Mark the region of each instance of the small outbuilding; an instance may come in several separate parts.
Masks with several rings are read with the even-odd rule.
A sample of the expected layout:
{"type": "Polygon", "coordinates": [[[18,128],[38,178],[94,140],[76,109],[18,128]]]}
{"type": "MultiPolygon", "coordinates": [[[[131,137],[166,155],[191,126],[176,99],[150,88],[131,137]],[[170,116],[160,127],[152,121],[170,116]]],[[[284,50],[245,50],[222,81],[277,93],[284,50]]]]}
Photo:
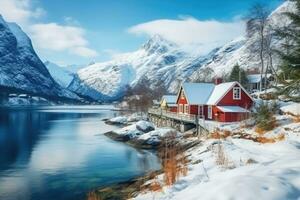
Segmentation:
{"type": "Polygon", "coordinates": [[[176,102],[177,96],[175,95],[164,95],[161,100],[160,105],[161,109],[166,110],[172,112],[177,112],[177,106],[176,102]]]}
{"type": "MultiPolygon", "coordinates": [[[[268,75],[266,77],[265,74],[264,73],[262,79],[260,74],[250,74],[252,75],[247,75],[248,83],[248,88],[250,92],[252,92],[260,90],[260,84],[261,82],[263,87],[265,86],[265,76],[266,78],[267,77],[267,86],[268,86],[274,82],[274,80],[275,80],[273,75],[271,74],[266,74],[268,75]]],[[[263,89],[265,88],[261,88],[263,89]]]]}

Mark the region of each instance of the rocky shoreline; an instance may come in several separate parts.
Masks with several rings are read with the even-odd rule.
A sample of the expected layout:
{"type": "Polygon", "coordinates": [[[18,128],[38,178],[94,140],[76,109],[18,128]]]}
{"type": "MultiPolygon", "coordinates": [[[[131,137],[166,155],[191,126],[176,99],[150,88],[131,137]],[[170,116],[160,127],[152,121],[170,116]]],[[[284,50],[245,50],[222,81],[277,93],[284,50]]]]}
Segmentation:
{"type": "Polygon", "coordinates": [[[155,143],[149,144],[142,140],[134,139],[130,139],[128,135],[121,135],[116,133],[112,131],[108,131],[110,132],[104,133],[104,135],[116,141],[125,143],[138,149],[153,150],[157,150],[159,143],[155,143]]]}
{"type": "Polygon", "coordinates": [[[142,176],[123,182],[111,185],[106,187],[100,188],[89,193],[87,199],[90,200],[124,200],[132,198],[139,194],[140,192],[144,190],[147,186],[146,182],[153,179],[157,175],[162,173],[160,169],[157,171],[152,172],[145,174],[147,175],[142,176]]]}

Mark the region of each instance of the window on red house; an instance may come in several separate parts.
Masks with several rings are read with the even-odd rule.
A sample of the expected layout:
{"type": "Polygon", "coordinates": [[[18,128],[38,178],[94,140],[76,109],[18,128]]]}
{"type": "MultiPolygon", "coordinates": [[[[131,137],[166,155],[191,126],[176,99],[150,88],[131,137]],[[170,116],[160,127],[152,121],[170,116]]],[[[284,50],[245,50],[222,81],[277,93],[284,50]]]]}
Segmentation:
{"type": "Polygon", "coordinates": [[[238,100],[241,99],[241,88],[239,87],[234,87],[233,90],[233,98],[234,100],[238,100]]]}
{"type": "Polygon", "coordinates": [[[187,113],[188,115],[189,111],[189,105],[185,105],[185,113],[187,113]]]}

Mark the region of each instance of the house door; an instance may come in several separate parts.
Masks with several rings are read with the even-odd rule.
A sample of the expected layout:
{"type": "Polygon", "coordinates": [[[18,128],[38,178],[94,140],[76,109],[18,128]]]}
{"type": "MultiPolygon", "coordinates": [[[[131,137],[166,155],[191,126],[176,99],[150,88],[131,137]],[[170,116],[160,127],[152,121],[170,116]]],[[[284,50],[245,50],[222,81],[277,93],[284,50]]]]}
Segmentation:
{"type": "Polygon", "coordinates": [[[212,119],[212,106],[208,106],[208,118],[211,119],[212,119]]]}
{"type": "Polygon", "coordinates": [[[198,114],[200,118],[202,118],[204,114],[203,109],[203,105],[199,105],[198,108],[198,114]]]}

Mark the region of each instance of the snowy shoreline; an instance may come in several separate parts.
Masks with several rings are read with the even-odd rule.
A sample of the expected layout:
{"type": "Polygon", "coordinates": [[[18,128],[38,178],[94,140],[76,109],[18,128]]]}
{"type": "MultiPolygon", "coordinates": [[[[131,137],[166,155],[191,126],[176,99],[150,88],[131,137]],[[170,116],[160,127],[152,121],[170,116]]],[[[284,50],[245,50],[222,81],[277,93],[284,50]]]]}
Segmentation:
{"type": "MultiPolygon", "coordinates": [[[[129,181],[98,190],[98,194],[105,195],[119,193],[129,195],[134,199],[140,200],[161,199],[182,199],[193,200],[203,196],[203,199],[241,199],[236,191],[242,191],[246,199],[254,199],[257,195],[266,199],[296,199],[300,197],[300,180],[298,175],[300,174],[300,122],[297,116],[298,109],[300,104],[295,103],[281,106],[282,114],[276,115],[277,126],[271,131],[266,132],[262,135],[256,133],[254,127],[243,127],[243,124],[223,126],[217,132],[211,133],[209,137],[203,138],[181,136],[183,142],[198,142],[198,144],[188,148],[184,151],[188,157],[188,175],[181,177],[172,186],[164,186],[163,171],[157,171],[155,176],[145,175],[129,181]],[[141,187],[148,187],[157,182],[162,185],[160,191],[150,191],[141,190],[141,187]],[[220,150],[223,157],[220,162],[220,150]],[[219,191],[228,191],[226,194],[219,191]],[[210,191],[209,188],[216,188],[210,191]],[[227,189],[239,187],[237,189],[227,189]]],[[[149,130],[142,134],[136,127],[136,123],[140,121],[130,122],[124,118],[120,117],[112,120],[122,125],[122,127],[114,132],[106,133],[107,136],[113,139],[141,149],[156,149],[151,146],[145,146],[138,138],[150,138],[153,136],[157,138],[162,128],[154,127],[154,130],[149,130]]]]}

